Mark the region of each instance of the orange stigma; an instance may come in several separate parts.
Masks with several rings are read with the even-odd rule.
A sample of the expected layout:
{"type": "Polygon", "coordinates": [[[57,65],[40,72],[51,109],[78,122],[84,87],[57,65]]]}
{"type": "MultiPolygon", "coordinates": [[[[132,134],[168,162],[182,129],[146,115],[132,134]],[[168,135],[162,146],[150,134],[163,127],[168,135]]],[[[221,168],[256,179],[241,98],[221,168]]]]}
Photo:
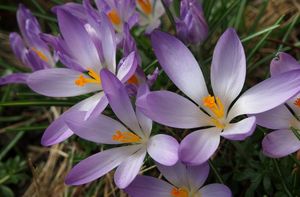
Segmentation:
{"type": "Polygon", "coordinates": [[[135,134],[131,132],[121,132],[120,130],[116,130],[115,134],[112,136],[112,140],[123,143],[137,143],[141,142],[141,138],[135,134]]]}
{"type": "Polygon", "coordinates": [[[171,191],[171,196],[174,197],[188,197],[189,195],[189,193],[187,189],[183,188],[178,188],[178,189],[174,187],[171,191]]]}
{"type": "Polygon", "coordinates": [[[297,98],[294,103],[294,105],[297,105],[295,106],[300,107],[300,98],[297,98]]]}
{"type": "Polygon", "coordinates": [[[116,10],[114,9],[113,9],[107,14],[109,18],[114,25],[120,25],[121,24],[121,20],[116,10]]]}
{"type": "Polygon", "coordinates": [[[129,84],[138,85],[138,80],[136,76],[134,75],[132,75],[130,79],[127,81],[129,84]]]}
{"type": "Polygon", "coordinates": [[[35,52],[39,57],[39,58],[48,63],[49,61],[46,55],[41,51],[33,47],[30,49],[35,52]]]}
{"type": "Polygon", "coordinates": [[[208,95],[208,96],[203,98],[203,105],[209,109],[213,114],[213,116],[211,119],[212,123],[217,127],[223,129],[225,128],[225,125],[218,119],[222,119],[224,116],[224,106],[220,99],[217,97],[213,97],[215,96],[208,95]]]}
{"type": "Polygon", "coordinates": [[[137,0],[137,2],[141,8],[143,12],[147,15],[151,14],[152,12],[152,6],[150,0],[137,0]]]}
{"type": "Polygon", "coordinates": [[[76,85],[81,87],[86,85],[88,83],[95,83],[100,84],[101,82],[101,80],[99,74],[98,74],[92,69],[88,69],[88,75],[91,77],[89,78],[84,77],[84,75],[80,75],[75,81],[75,83],[76,85]]]}

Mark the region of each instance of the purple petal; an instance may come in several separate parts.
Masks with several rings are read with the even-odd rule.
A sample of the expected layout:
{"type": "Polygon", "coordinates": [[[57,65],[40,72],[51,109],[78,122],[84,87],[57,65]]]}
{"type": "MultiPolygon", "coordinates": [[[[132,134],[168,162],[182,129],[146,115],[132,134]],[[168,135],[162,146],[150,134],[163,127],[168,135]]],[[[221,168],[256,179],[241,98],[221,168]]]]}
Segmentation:
{"type": "Polygon", "coordinates": [[[286,53],[282,52],[278,54],[278,58],[274,58],[271,63],[270,67],[270,71],[272,76],[275,76],[282,73],[298,69],[300,69],[300,65],[299,62],[290,55],[286,53]]]}
{"type": "Polygon", "coordinates": [[[173,186],[166,182],[162,180],[153,177],[147,176],[137,176],[135,180],[125,189],[125,192],[129,194],[132,197],[165,197],[170,196],[173,186]]]}
{"type": "Polygon", "coordinates": [[[227,139],[232,140],[243,140],[251,135],[254,131],[256,127],[256,119],[253,115],[252,117],[246,118],[236,123],[229,124],[224,130],[221,134],[221,136],[227,139]]]}
{"type": "Polygon", "coordinates": [[[256,117],[257,124],[264,127],[271,129],[288,129],[292,120],[297,121],[295,118],[285,105],[281,105],[277,107],[268,111],[255,115],[256,117]]]}
{"type": "Polygon", "coordinates": [[[200,110],[197,105],[196,105],[187,99],[177,94],[167,91],[154,91],[141,97],[137,100],[137,104],[141,111],[146,115],[153,120],[162,124],[176,128],[195,128],[209,125],[209,117],[200,110]]]}
{"type": "Polygon", "coordinates": [[[76,58],[77,61],[80,62],[80,65],[85,68],[95,68],[100,65],[100,62],[96,48],[88,34],[83,25],[79,20],[79,19],[75,17],[68,12],[63,9],[58,9],[57,12],[58,22],[60,30],[64,39],[73,58],[76,58]]]}
{"type": "Polygon", "coordinates": [[[199,193],[200,196],[211,197],[218,197],[216,196],[225,197],[231,197],[232,195],[231,190],[226,186],[222,184],[220,184],[214,183],[216,184],[211,184],[207,185],[200,189],[198,193],[199,193]]]}
{"type": "Polygon", "coordinates": [[[116,171],[114,175],[114,180],[119,189],[123,189],[127,187],[134,179],[137,175],[139,171],[143,164],[144,159],[146,155],[146,150],[143,148],[137,152],[132,155],[120,164],[116,171]]]}
{"type": "Polygon", "coordinates": [[[116,167],[131,155],[135,152],[140,149],[140,145],[132,145],[130,146],[120,147],[107,150],[101,152],[93,155],[82,161],[73,167],[66,177],[65,182],[68,185],[79,185],[87,183],[99,178],[107,173],[116,167]]]}
{"type": "Polygon", "coordinates": [[[107,116],[101,114],[96,117],[91,118],[87,120],[85,120],[86,112],[75,111],[68,114],[68,116],[64,118],[65,121],[68,126],[75,134],[84,139],[87,140],[98,143],[107,144],[120,144],[120,142],[116,141],[115,142],[112,138],[116,131],[127,131],[128,129],[122,125],[122,124],[115,120],[107,116]]]}
{"type": "Polygon", "coordinates": [[[300,91],[300,70],[287,72],[267,79],[251,88],[244,93],[242,95],[236,102],[233,106],[229,112],[228,119],[229,120],[239,115],[246,114],[255,114],[264,112],[276,107],[282,104],[293,96],[300,91]]]}
{"type": "Polygon", "coordinates": [[[121,63],[118,70],[117,74],[117,78],[124,83],[135,73],[137,66],[137,62],[135,52],[132,52],[126,57],[125,58],[121,63]]]}
{"type": "Polygon", "coordinates": [[[22,39],[18,33],[12,32],[14,33],[10,33],[9,37],[10,45],[12,49],[12,50],[18,59],[22,61],[25,65],[31,67],[31,65],[30,64],[26,64],[26,59],[25,61],[26,56],[25,55],[27,52],[28,51],[24,44],[23,40],[22,39]]]}
{"type": "Polygon", "coordinates": [[[200,68],[197,62],[190,51],[188,49],[183,43],[174,37],[166,33],[155,31],[151,36],[152,45],[156,56],[159,62],[169,77],[180,90],[197,103],[200,104],[203,97],[208,95],[206,86],[205,81],[200,68]]]}
{"type": "Polygon", "coordinates": [[[245,80],[246,72],[246,60],[244,50],[240,40],[234,29],[228,28],[222,35],[216,45],[214,52],[212,61],[211,74],[211,80],[213,91],[215,96],[219,97],[223,103],[226,111],[234,99],[238,96],[242,89],[245,80]]]}
{"type": "Polygon", "coordinates": [[[141,130],[139,126],[138,121],[133,108],[125,87],[116,77],[116,76],[106,69],[103,69],[100,74],[101,74],[103,89],[105,93],[114,112],[120,120],[134,132],[138,134],[141,137],[145,136],[143,132],[141,130]]]}
{"type": "Polygon", "coordinates": [[[179,145],[176,139],[170,136],[162,134],[158,134],[150,138],[147,145],[147,151],[150,156],[157,162],[164,165],[169,166],[174,165],[178,160],[178,151],[179,145]]]}
{"type": "Polygon", "coordinates": [[[219,145],[220,141],[220,130],[216,128],[207,128],[209,129],[204,129],[196,131],[193,132],[184,138],[181,143],[179,149],[179,156],[181,160],[185,163],[189,165],[199,165],[207,161],[214,153],[217,149],[219,145]]]}
{"type": "Polygon", "coordinates": [[[187,179],[189,183],[189,184],[194,191],[197,190],[203,185],[207,178],[209,174],[209,170],[210,170],[208,163],[204,163],[204,164],[196,166],[187,166],[187,179]]]}
{"type": "Polygon", "coordinates": [[[280,158],[288,155],[299,150],[300,148],[300,142],[299,140],[291,130],[278,130],[270,133],[265,136],[262,142],[263,152],[266,155],[273,158],[280,158]]]}
{"type": "Polygon", "coordinates": [[[30,74],[20,73],[12,73],[14,74],[10,74],[6,76],[4,76],[0,78],[0,85],[13,84],[18,84],[18,83],[22,84],[26,84],[26,81],[29,75],[30,74]]]}
{"type": "MultiPolygon", "coordinates": [[[[101,88],[99,84],[95,84],[89,83],[82,87],[75,84],[75,80],[83,73],[73,70],[64,68],[53,68],[55,69],[50,69],[37,71],[29,75],[27,82],[29,87],[34,91],[40,94],[48,96],[57,97],[67,97],[80,95],[85,94],[99,90],[101,88]]],[[[86,76],[87,78],[90,76],[86,76]]]]}

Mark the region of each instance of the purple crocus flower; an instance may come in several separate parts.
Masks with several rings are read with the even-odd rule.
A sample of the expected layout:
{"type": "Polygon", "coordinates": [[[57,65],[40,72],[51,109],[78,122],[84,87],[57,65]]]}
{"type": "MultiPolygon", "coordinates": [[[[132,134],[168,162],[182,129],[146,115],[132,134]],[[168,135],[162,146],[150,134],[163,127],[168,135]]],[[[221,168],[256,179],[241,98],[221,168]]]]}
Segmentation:
{"type": "Polygon", "coordinates": [[[199,44],[205,40],[208,34],[208,26],[204,17],[204,16],[201,4],[196,0],[183,0],[181,1],[180,10],[180,18],[176,20],[176,26],[177,34],[180,39],[187,44],[191,43],[192,44],[199,44]]]}
{"type": "Polygon", "coordinates": [[[204,186],[203,185],[209,174],[209,166],[207,163],[197,166],[187,166],[180,162],[177,162],[177,164],[173,166],[166,166],[159,164],[157,164],[158,169],[162,174],[168,181],[168,182],[153,177],[147,176],[137,176],[136,179],[124,190],[132,197],[190,197],[188,196],[197,197],[231,197],[232,195],[230,190],[226,185],[220,184],[215,183],[204,186]]]}
{"type": "MultiPolygon", "coordinates": [[[[66,183],[70,185],[78,185],[87,183],[96,179],[102,176],[118,166],[114,176],[115,183],[120,188],[124,188],[128,186],[137,175],[147,153],[156,161],[164,165],[174,165],[178,159],[178,142],[171,136],[160,134],[154,136],[150,136],[152,128],[152,121],[141,113],[138,107],[134,110],[125,87],[115,76],[116,75],[105,69],[101,71],[101,78],[103,81],[103,88],[106,94],[112,109],[121,122],[115,120],[105,115],[101,115],[84,121],[83,118],[86,114],[76,112],[65,120],[70,128],[79,136],[84,139],[98,143],[123,145],[123,146],[103,151],[92,156],[82,161],[73,168],[66,178],[66,183]]],[[[138,97],[148,91],[146,84],[139,89],[138,97]]]]}
{"type": "Polygon", "coordinates": [[[244,51],[241,43],[234,29],[230,28],[223,33],[216,46],[213,55],[211,70],[211,82],[214,95],[210,95],[208,91],[200,68],[197,62],[191,53],[183,43],[171,35],[156,30],[151,37],[154,50],[158,60],[166,73],[179,89],[192,100],[168,91],[155,91],[150,93],[139,99],[138,104],[142,111],[153,120],[162,124],[177,128],[183,128],[188,129],[195,128],[199,128],[184,138],[180,145],[179,155],[182,161],[191,165],[198,165],[208,160],[213,154],[219,146],[221,136],[230,140],[243,140],[252,134],[255,129],[256,123],[256,119],[254,116],[241,119],[237,122],[231,121],[236,117],[246,114],[258,114],[269,110],[280,105],[300,91],[300,70],[284,73],[265,80],[245,92],[237,98],[241,91],[245,80],[246,72],[246,63],[244,51]]]}
{"type": "MultiPolygon", "coordinates": [[[[144,27],[145,28],[145,32],[146,34],[150,34],[153,30],[159,27],[161,23],[160,18],[165,12],[163,5],[161,1],[162,0],[136,0],[137,8],[140,13],[139,24],[139,25],[144,27]]],[[[167,0],[167,5],[168,5],[172,2],[168,1],[167,0]]]]}
{"type": "Polygon", "coordinates": [[[68,97],[82,95],[95,92],[93,96],[89,97],[72,107],[50,125],[46,130],[42,138],[42,144],[46,146],[52,145],[60,142],[70,137],[73,133],[64,122],[63,118],[67,116],[70,111],[79,110],[88,111],[85,118],[93,115],[97,115],[102,112],[108,103],[102,88],[102,80],[100,76],[100,69],[107,68],[113,73],[123,82],[127,81],[135,71],[136,65],[135,55],[133,52],[123,59],[117,70],[116,61],[116,49],[115,34],[113,29],[105,14],[101,14],[101,23],[94,22],[92,16],[89,17],[91,24],[84,23],[79,19],[64,9],[57,9],[58,22],[62,37],[55,37],[43,34],[43,38],[49,42],[55,49],[61,60],[68,68],[55,68],[37,71],[30,75],[27,81],[30,88],[40,94],[52,97],[68,97]]]}
{"type": "MultiPolygon", "coordinates": [[[[256,115],[257,124],[265,127],[271,129],[275,130],[264,137],[262,144],[263,149],[263,153],[268,156],[274,158],[278,158],[286,156],[299,150],[300,148],[300,141],[293,132],[291,128],[296,129],[293,131],[299,133],[300,125],[299,116],[300,118],[300,93],[286,102],[286,105],[281,105],[273,109],[263,113],[256,115]],[[289,110],[287,106],[289,106],[289,110]]],[[[271,74],[273,78],[281,74],[289,71],[293,71],[300,70],[300,64],[291,56],[285,53],[280,53],[278,60],[276,57],[271,63],[271,74]]]]}
{"type": "MultiPolygon", "coordinates": [[[[36,18],[32,14],[29,9],[27,9],[24,5],[20,4],[17,13],[17,19],[18,23],[21,33],[22,37],[16,32],[11,33],[9,37],[11,46],[13,51],[16,56],[24,65],[28,67],[33,71],[54,67],[56,62],[55,58],[52,55],[47,45],[44,41],[39,38],[39,34],[41,33],[41,29],[39,24],[36,18]]],[[[0,85],[12,83],[25,83],[29,73],[14,73],[1,78],[0,79],[0,85]]]]}

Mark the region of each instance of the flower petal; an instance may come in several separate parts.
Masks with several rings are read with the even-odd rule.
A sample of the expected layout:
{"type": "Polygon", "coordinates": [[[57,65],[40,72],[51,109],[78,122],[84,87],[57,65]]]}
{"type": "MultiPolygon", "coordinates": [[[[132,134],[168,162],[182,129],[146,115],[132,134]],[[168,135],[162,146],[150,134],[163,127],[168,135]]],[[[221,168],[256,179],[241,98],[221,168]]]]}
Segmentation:
{"type": "Polygon", "coordinates": [[[137,62],[135,52],[132,52],[126,57],[125,58],[120,64],[117,74],[117,78],[124,83],[135,73],[137,66],[137,62]]]}
{"type": "Polygon", "coordinates": [[[102,83],[104,91],[114,112],[120,120],[134,132],[138,134],[141,137],[145,136],[144,135],[139,126],[138,121],[133,108],[129,97],[125,87],[116,77],[116,76],[106,69],[103,69],[100,74],[101,74],[102,83]]]}
{"type": "Polygon", "coordinates": [[[238,36],[233,28],[228,28],[222,35],[218,41],[213,54],[212,64],[211,71],[211,81],[214,95],[219,97],[223,103],[226,111],[234,99],[238,96],[242,89],[244,84],[246,73],[246,60],[244,50],[240,40],[238,36]]]}
{"type": "Polygon", "coordinates": [[[207,161],[214,153],[217,149],[219,145],[220,141],[220,130],[216,128],[211,128],[194,131],[183,139],[180,145],[179,150],[179,156],[181,160],[185,163],[189,165],[199,165],[207,161]]]}
{"type": "Polygon", "coordinates": [[[148,153],[155,161],[164,165],[170,166],[175,164],[178,160],[178,152],[179,144],[176,139],[170,136],[162,134],[158,134],[150,138],[147,147],[147,151],[148,153]]]}
{"type": "Polygon", "coordinates": [[[197,62],[190,51],[188,49],[183,43],[174,37],[166,33],[154,31],[151,36],[152,45],[156,56],[159,62],[169,77],[178,88],[194,101],[199,104],[200,104],[203,97],[208,95],[208,93],[204,78],[200,68],[197,62]]]}
{"type": "Polygon", "coordinates": [[[26,81],[29,75],[30,74],[20,73],[12,73],[14,74],[10,74],[6,76],[1,77],[0,80],[0,85],[10,84],[14,83],[14,84],[18,83],[22,84],[26,84],[26,81]]]}
{"type": "Polygon", "coordinates": [[[170,196],[173,186],[170,184],[162,180],[153,177],[147,176],[137,176],[135,180],[126,188],[125,187],[125,192],[129,194],[132,197],[166,197],[170,196]]]}
{"type": "Polygon", "coordinates": [[[231,197],[232,195],[231,191],[226,185],[214,183],[215,184],[211,184],[207,185],[200,189],[198,193],[201,195],[199,196],[212,197],[220,196],[225,197],[231,197]]]}
{"type": "Polygon", "coordinates": [[[112,137],[115,133],[117,130],[122,131],[127,131],[127,128],[117,121],[107,116],[101,114],[96,117],[89,118],[88,120],[85,120],[86,112],[74,111],[75,112],[70,112],[68,116],[64,118],[68,126],[75,134],[84,139],[87,140],[98,143],[107,144],[121,144],[118,142],[113,140],[112,137]]]}
{"type": "Polygon", "coordinates": [[[278,58],[274,58],[271,63],[270,66],[270,71],[272,76],[275,76],[282,73],[298,69],[300,69],[300,65],[299,62],[290,55],[286,53],[282,52],[278,54],[278,58]]]}
{"type": "Polygon", "coordinates": [[[221,136],[227,139],[232,140],[243,140],[251,135],[254,131],[256,127],[256,120],[255,116],[253,116],[244,119],[236,123],[229,124],[224,130],[221,134],[221,136]]]}
{"type": "Polygon", "coordinates": [[[101,86],[99,84],[95,84],[89,83],[82,87],[75,85],[75,81],[82,73],[74,70],[63,68],[56,68],[52,69],[40,70],[30,74],[27,80],[28,86],[34,91],[40,94],[48,96],[57,97],[68,97],[80,95],[85,94],[99,90],[100,90],[101,86]]]}
{"type": "Polygon", "coordinates": [[[99,178],[107,173],[116,167],[131,155],[135,152],[140,149],[141,145],[132,145],[130,146],[120,147],[107,150],[101,152],[93,155],[82,161],[73,167],[66,177],[65,182],[68,185],[79,185],[87,183],[99,178]]]}
{"type": "Polygon", "coordinates": [[[155,91],[149,93],[142,97],[138,98],[137,103],[138,106],[143,113],[153,120],[162,124],[176,128],[195,128],[209,125],[209,117],[200,110],[197,105],[196,105],[187,99],[177,94],[173,93],[169,91],[155,91]]]}
{"type": "Polygon", "coordinates": [[[146,151],[144,147],[137,152],[132,155],[120,164],[116,171],[114,175],[114,180],[116,185],[121,189],[123,189],[127,187],[134,179],[137,175],[140,170],[140,169],[143,164],[144,159],[146,155],[146,151]]]}
{"type": "Polygon", "coordinates": [[[296,70],[294,71],[286,72],[282,74],[269,78],[251,88],[241,95],[242,96],[238,99],[229,112],[228,117],[228,121],[235,117],[239,115],[246,114],[255,114],[264,112],[276,107],[282,104],[293,96],[300,91],[300,70],[296,70]]]}
{"type": "Polygon", "coordinates": [[[271,129],[287,129],[289,128],[291,123],[293,120],[296,121],[295,117],[292,114],[285,105],[281,105],[277,107],[268,111],[258,114],[255,115],[256,117],[257,124],[264,127],[271,129]]]}
{"type": "Polygon", "coordinates": [[[270,133],[265,136],[262,142],[263,152],[266,155],[273,158],[278,158],[286,156],[300,149],[300,141],[291,130],[278,130],[270,133]]]}

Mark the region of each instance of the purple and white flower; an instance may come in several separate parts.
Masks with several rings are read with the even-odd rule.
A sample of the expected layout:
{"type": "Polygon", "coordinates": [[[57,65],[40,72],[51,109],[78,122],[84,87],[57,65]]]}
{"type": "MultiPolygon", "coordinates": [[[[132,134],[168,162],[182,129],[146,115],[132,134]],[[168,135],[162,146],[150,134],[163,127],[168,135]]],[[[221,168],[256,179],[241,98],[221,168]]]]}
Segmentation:
{"type": "MultiPolygon", "coordinates": [[[[84,184],[99,178],[118,166],[114,176],[115,183],[120,188],[125,188],[131,183],[138,173],[143,163],[146,153],[157,162],[167,166],[174,165],[178,159],[178,142],[172,137],[167,135],[161,134],[150,136],[152,128],[152,121],[141,113],[138,107],[134,110],[126,89],[124,85],[115,75],[104,68],[101,72],[102,85],[111,107],[115,114],[119,118],[120,122],[104,115],[97,116],[84,121],[85,112],[74,112],[72,116],[65,118],[68,125],[77,135],[84,139],[94,142],[104,144],[111,144],[124,145],[119,147],[103,151],[87,158],[76,165],[66,177],[66,183],[70,185],[77,185],[84,184]]],[[[148,90],[146,85],[140,87],[137,97],[146,93],[148,90]]]]}
{"type": "Polygon", "coordinates": [[[256,118],[253,116],[241,119],[238,122],[232,121],[236,117],[247,114],[256,114],[264,112],[274,108],[280,105],[300,91],[300,71],[287,72],[267,79],[246,91],[239,97],[246,77],[246,61],[243,47],[234,29],[227,29],[220,38],[214,50],[211,69],[211,84],[214,95],[212,96],[208,91],[200,68],[197,62],[191,53],[183,43],[171,35],[157,31],[153,32],[151,37],[154,50],[159,62],[169,77],[182,92],[190,98],[190,100],[177,94],[167,91],[154,91],[142,97],[138,100],[137,104],[148,117],[155,121],[165,125],[177,128],[191,129],[198,128],[183,139],[180,145],[179,155],[182,161],[191,165],[197,165],[203,163],[209,159],[217,149],[219,145],[221,136],[230,140],[243,140],[252,134],[256,126],[256,118]]]}
{"type": "Polygon", "coordinates": [[[230,190],[226,185],[216,183],[210,184],[203,186],[209,174],[209,166],[207,163],[197,166],[187,166],[180,162],[177,162],[177,164],[173,166],[166,166],[159,164],[157,164],[158,169],[162,174],[169,182],[164,181],[160,179],[148,176],[137,176],[136,179],[124,190],[132,197],[173,197],[187,197],[191,196],[196,197],[231,197],[232,195],[230,190]]]}
{"type": "MultiPolygon", "coordinates": [[[[286,102],[286,103],[266,112],[256,115],[257,124],[267,128],[275,130],[265,136],[262,143],[263,153],[268,156],[274,158],[278,158],[286,156],[299,150],[300,148],[300,141],[295,134],[297,131],[299,136],[300,132],[300,120],[299,122],[300,114],[300,94],[298,94],[286,102]],[[292,130],[294,128],[294,132],[292,130]]],[[[291,56],[285,53],[280,53],[278,57],[272,60],[270,68],[271,73],[271,77],[275,77],[281,74],[289,71],[293,71],[300,70],[300,64],[291,56]]]]}

